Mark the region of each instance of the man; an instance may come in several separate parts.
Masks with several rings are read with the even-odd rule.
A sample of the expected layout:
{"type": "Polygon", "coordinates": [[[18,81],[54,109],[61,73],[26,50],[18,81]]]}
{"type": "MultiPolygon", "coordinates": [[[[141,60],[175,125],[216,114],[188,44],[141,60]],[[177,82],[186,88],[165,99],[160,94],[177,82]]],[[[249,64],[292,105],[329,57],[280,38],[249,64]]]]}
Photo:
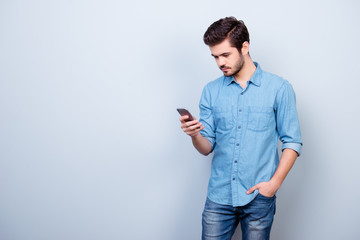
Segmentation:
{"type": "Polygon", "coordinates": [[[208,190],[208,194],[202,217],[202,240],[223,240],[231,238],[239,222],[241,226],[243,239],[259,240],[269,239],[275,208],[275,194],[280,187],[301,151],[302,143],[296,108],[294,91],[288,81],[262,70],[257,62],[253,62],[249,54],[249,33],[244,23],[233,17],[227,17],[214,22],[207,30],[204,35],[204,43],[209,46],[211,53],[224,76],[207,84],[203,91],[200,102],[200,121],[196,120],[186,122],[187,116],[180,117],[181,127],[185,133],[191,136],[194,147],[202,154],[207,155],[214,151],[208,190]],[[280,160],[277,149],[278,139],[282,142],[282,154],[280,160]]]}

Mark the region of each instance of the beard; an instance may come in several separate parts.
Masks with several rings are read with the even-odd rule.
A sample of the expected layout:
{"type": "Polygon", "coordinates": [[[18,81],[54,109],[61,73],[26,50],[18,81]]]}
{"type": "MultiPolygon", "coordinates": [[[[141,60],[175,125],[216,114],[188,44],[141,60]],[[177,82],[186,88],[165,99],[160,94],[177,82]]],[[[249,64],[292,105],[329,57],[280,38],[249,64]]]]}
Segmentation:
{"type": "Polygon", "coordinates": [[[236,75],[237,73],[241,71],[244,65],[244,58],[241,54],[240,56],[240,58],[235,64],[233,68],[232,66],[232,68],[225,65],[220,66],[220,70],[224,71],[223,72],[224,76],[226,76],[227,77],[236,75]],[[227,69],[229,70],[225,71],[222,69],[227,69]]]}

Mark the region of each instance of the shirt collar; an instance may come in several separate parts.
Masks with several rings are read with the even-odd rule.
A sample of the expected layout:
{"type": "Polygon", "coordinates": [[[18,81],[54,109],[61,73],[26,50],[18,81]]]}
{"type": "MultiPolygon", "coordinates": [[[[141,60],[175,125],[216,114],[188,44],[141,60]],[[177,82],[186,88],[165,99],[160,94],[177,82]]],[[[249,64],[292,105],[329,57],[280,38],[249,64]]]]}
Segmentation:
{"type": "MultiPolygon", "coordinates": [[[[249,81],[249,82],[254,84],[254,85],[259,87],[261,84],[261,73],[262,71],[259,64],[256,62],[252,62],[254,63],[256,67],[256,71],[255,72],[249,81]]],[[[228,77],[224,77],[226,78],[226,85],[230,85],[231,83],[236,82],[235,78],[232,76],[228,77]]]]}

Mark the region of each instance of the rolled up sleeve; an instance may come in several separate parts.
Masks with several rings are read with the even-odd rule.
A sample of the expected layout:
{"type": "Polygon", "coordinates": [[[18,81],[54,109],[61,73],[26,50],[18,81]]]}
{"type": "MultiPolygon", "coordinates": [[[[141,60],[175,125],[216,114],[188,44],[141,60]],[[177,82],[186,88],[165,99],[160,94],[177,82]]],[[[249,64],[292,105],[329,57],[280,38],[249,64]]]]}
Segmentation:
{"type": "Polygon", "coordinates": [[[302,142],[300,128],[296,106],[296,99],[294,91],[291,85],[288,81],[285,81],[278,91],[276,98],[276,104],[275,108],[276,112],[276,121],[279,138],[282,143],[282,151],[287,148],[291,149],[297,152],[300,157],[303,143],[302,142]]]}
{"type": "Polygon", "coordinates": [[[211,95],[208,86],[205,86],[205,87],[202,93],[199,105],[200,111],[200,121],[204,127],[204,129],[200,131],[201,135],[207,139],[210,143],[212,147],[212,152],[215,146],[215,132],[213,116],[211,106],[211,95]]]}

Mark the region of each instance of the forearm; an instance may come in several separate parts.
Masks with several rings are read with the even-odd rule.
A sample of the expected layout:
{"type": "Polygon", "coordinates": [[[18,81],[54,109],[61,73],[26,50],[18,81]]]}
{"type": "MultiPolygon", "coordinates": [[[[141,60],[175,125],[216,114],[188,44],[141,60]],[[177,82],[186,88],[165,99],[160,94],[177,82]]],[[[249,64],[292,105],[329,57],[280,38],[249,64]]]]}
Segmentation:
{"type": "Polygon", "coordinates": [[[211,152],[212,148],[212,147],[209,141],[199,133],[194,136],[190,137],[192,138],[192,142],[195,148],[202,154],[206,156],[207,155],[211,152]]]}
{"type": "Polygon", "coordinates": [[[185,133],[191,137],[192,138],[192,142],[194,146],[200,153],[204,155],[208,155],[211,151],[212,150],[212,146],[210,142],[204,137],[200,134],[200,131],[205,128],[204,127],[197,119],[195,119],[191,121],[184,121],[190,117],[186,115],[180,117],[181,127],[185,133]]]}
{"type": "Polygon", "coordinates": [[[286,177],[290,170],[294,164],[297,157],[298,157],[298,153],[291,149],[287,148],[283,150],[278,167],[276,171],[270,181],[271,182],[275,185],[277,189],[279,189],[286,177]]]}

